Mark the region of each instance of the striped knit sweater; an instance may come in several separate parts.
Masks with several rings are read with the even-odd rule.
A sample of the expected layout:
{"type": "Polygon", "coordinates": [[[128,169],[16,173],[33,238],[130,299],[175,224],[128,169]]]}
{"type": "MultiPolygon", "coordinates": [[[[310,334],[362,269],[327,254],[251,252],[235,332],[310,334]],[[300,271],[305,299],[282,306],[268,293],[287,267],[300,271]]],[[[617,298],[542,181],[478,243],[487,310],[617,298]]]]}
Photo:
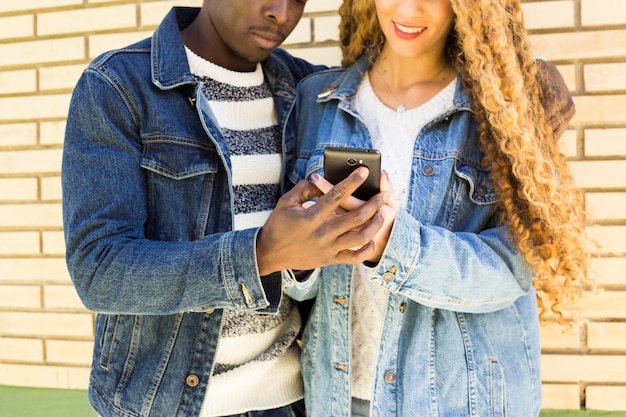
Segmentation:
{"type": "MultiPolygon", "coordinates": [[[[186,50],[190,67],[199,82],[228,144],[232,169],[232,180],[234,196],[234,229],[239,230],[262,226],[279,198],[282,155],[281,137],[271,92],[264,80],[263,70],[259,64],[255,72],[247,73],[234,72],[215,65],[186,50]]],[[[200,416],[209,417],[235,414],[253,410],[273,409],[293,402],[303,397],[303,390],[299,369],[299,347],[294,343],[301,324],[299,313],[288,297],[283,297],[277,314],[258,314],[245,311],[225,310],[213,374],[206,393],[200,416]]]]}

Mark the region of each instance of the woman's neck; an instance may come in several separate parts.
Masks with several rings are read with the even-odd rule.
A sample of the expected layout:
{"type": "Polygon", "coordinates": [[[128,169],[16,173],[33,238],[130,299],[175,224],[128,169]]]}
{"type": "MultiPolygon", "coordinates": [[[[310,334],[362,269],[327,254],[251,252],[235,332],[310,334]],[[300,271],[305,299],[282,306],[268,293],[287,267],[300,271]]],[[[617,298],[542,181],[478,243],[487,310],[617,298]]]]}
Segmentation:
{"type": "Polygon", "coordinates": [[[428,101],[444,88],[455,78],[457,73],[451,62],[444,56],[433,56],[423,55],[411,59],[387,53],[383,50],[380,55],[370,69],[370,81],[375,92],[381,101],[391,108],[400,110],[415,108],[428,101]]]}

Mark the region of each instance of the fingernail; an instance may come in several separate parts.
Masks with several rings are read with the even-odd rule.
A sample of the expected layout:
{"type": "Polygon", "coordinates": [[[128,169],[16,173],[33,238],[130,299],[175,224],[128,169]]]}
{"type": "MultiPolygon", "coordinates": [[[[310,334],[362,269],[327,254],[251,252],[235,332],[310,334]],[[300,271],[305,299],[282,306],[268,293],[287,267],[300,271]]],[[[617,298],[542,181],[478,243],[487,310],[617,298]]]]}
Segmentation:
{"type": "Polygon", "coordinates": [[[313,173],[312,175],[311,173],[310,180],[311,182],[315,182],[319,180],[319,174],[315,173],[313,173]]]}

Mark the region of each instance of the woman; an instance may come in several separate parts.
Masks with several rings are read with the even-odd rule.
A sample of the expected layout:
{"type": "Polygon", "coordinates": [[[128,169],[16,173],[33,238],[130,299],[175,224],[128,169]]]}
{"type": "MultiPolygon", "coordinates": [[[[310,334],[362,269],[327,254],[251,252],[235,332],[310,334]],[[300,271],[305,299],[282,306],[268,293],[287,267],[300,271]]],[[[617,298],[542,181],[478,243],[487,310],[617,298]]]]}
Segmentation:
{"type": "MultiPolygon", "coordinates": [[[[385,172],[380,189],[389,194],[385,229],[374,243],[381,258],[357,267],[342,265],[322,268],[305,281],[287,280],[287,292],[301,298],[313,294],[317,296],[303,339],[303,367],[307,412],[313,416],[538,416],[541,403],[539,306],[552,308],[559,316],[579,294],[577,282],[584,279],[587,260],[581,199],[557,144],[559,122],[551,124],[540,100],[549,108],[552,92],[539,89],[538,65],[528,48],[519,0],[344,0],[339,12],[344,68],[315,74],[300,84],[296,111],[298,156],[288,167],[291,182],[307,177],[325,192],[331,185],[321,177],[323,149],[329,146],[377,148],[382,152],[385,172]]],[[[349,210],[361,203],[352,199],[344,207],[349,210]]]]}

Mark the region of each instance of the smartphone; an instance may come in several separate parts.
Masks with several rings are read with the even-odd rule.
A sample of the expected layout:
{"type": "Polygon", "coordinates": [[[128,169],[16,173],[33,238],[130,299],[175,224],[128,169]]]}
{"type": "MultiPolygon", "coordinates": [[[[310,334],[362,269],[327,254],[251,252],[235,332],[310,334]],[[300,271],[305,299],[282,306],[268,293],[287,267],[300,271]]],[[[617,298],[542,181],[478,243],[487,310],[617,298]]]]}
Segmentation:
{"type": "Polygon", "coordinates": [[[374,149],[354,148],[329,147],[324,150],[324,178],[335,185],[344,179],[359,166],[365,166],[369,169],[369,173],[368,177],[365,181],[352,195],[362,200],[368,200],[379,192],[381,165],[381,155],[379,151],[374,149]]]}

